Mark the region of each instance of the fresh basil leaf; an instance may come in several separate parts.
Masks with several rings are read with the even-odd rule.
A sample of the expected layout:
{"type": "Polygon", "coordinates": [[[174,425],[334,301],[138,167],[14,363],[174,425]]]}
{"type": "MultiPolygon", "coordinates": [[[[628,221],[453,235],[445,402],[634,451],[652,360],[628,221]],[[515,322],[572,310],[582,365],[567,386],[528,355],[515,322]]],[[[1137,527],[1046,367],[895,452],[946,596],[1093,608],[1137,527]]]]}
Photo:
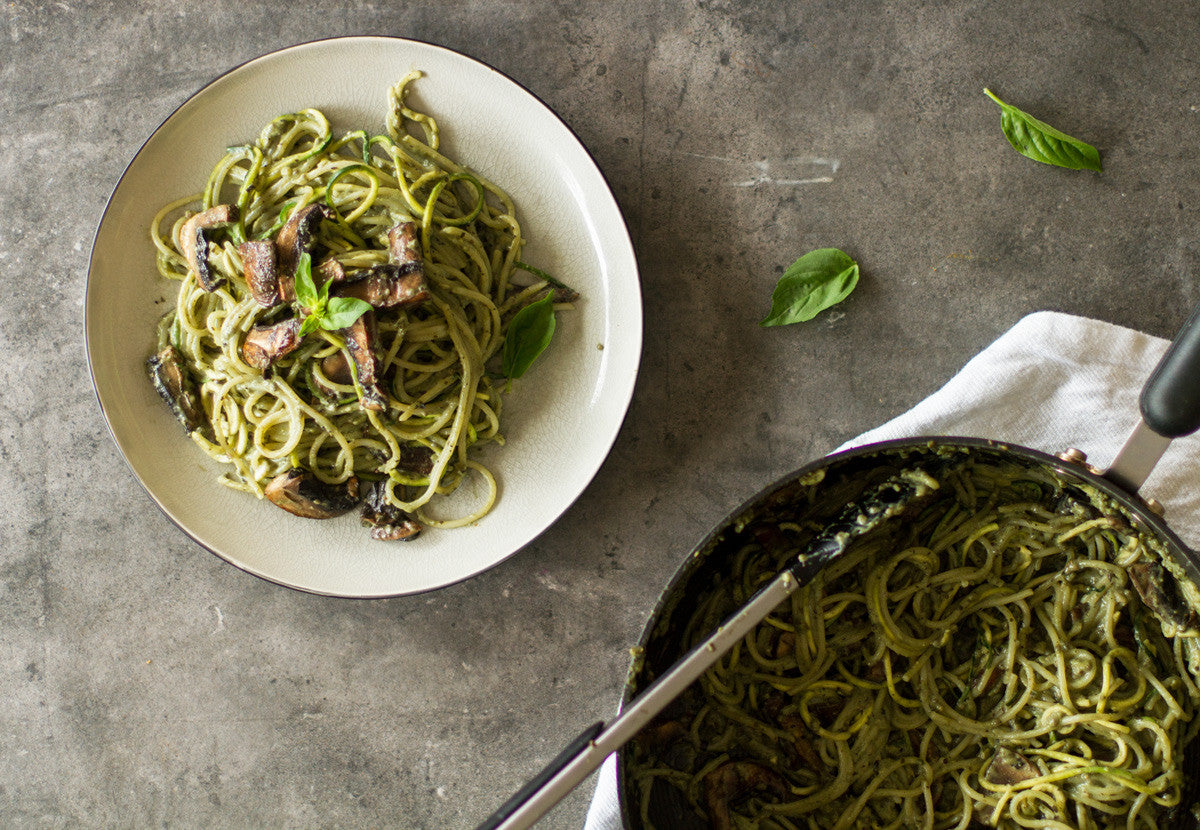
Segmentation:
{"type": "Polygon", "coordinates": [[[1098,172],[1102,170],[1098,150],[1091,145],[1068,135],[1001,100],[986,87],[983,92],[1001,107],[1002,115],[1001,124],[1003,132],[1012,146],[1024,156],[1039,162],[1071,169],[1088,169],[1098,172]]]}
{"type": "Polygon", "coordinates": [[[319,327],[322,319],[318,314],[309,314],[303,321],[299,330],[298,336],[301,338],[314,331],[319,327]]]}
{"type": "Polygon", "coordinates": [[[328,300],[328,304],[320,323],[321,327],[327,330],[335,330],[349,327],[360,317],[372,308],[371,304],[358,298],[342,297],[335,297],[328,300]]]}
{"type": "Polygon", "coordinates": [[[515,315],[509,325],[505,338],[502,359],[502,373],[509,378],[519,378],[525,373],[533,362],[549,345],[556,326],[552,296],[548,293],[544,298],[528,305],[515,315]]]}
{"type": "Polygon", "coordinates": [[[320,301],[318,291],[313,281],[311,271],[311,256],[307,252],[300,255],[295,274],[294,287],[296,299],[305,308],[315,311],[320,301]]]}
{"type": "Polygon", "coordinates": [[[859,276],[859,266],[851,257],[836,248],[825,248],[812,251],[799,258],[787,268],[774,289],[770,313],[760,322],[760,326],[769,327],[807,321],[822,311],[842,301],[855,289],[859,276]]]}

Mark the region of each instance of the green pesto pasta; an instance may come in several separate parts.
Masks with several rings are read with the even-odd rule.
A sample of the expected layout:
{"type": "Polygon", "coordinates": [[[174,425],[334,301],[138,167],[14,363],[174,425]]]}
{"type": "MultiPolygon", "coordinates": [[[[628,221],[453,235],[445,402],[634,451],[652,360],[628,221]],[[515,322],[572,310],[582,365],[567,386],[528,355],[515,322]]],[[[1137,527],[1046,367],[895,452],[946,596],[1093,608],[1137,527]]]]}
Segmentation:
{"type": "MultiPolygon", "coordinates": [[[[670,715],[647,729],[627,750],[627,772],[638,801],[629,811],[653,827],[652,803],[684,803],[689,826],[839,830],[843,828],[1155,828],[1184,811],[1183,751],[1200,727],[1200,637],[1194,613],[1175,592],[1160,563],[1160,548],[1099,494],[1063,485],[1046,471],[974,461],[945,475],[935,500],[910,521],[866,538],[783,604],[684,694],[670,715]]],[[[695,612],[685,646],[696,643],[781,569],[814,532],[801,508],[757,522],[736,538],[728,576],[732,590],[709,593],[695,612]]]]}
{"type": "Polygon", "coordinates": [[[189,433],[205,453],[225,466],[221,483],[278,502],[270,489],[293,470],[315,479],[308,490],[350,486],[350,502],[359,490],[374,485],[388,508],[433,527],[455,527],[476,521],[492,508],[499,492],[494,475],[473,456],[475,447],[503,441],[500,425],[501,396],[495,366],[513,315],[554,290],[538,273],[520,261],[524,239],[511,198],[496,185],[441,153],[437,121],[405,103],[415,71],[391,88],[383,132],[355,131],[336,137],[327,118],[315,108],[284,115],[267,124],[255,142],[227,149],[200,194],[165,205],[150,228],[160,274],[180,283],[175,306],[162,320],[151,376],[178,416],[181,404],[164,390],[162,356],[179,360],[178,383],[193,384],[189,433]],[[400,289],[403,279],[419,268],[423,280],[416,300],[368,297],[371,308],[350,327],[318,327],[295,336],[305,314],[300,273],[306,267],[327,293],[361,297],[400,289]],[[482,480],[485,496],[466,513],[448,519],[433,509],[439,498],[455,491],[468,475],[482,480]],[[265,299],[253,276],[260,256],[275,270],[265,299]],[[303,248],[302,263],[285,263],[284,237],[303,248]],[[398,243],[412,260],[395,265],[398,243]],[[215,215],[210,227],[196,222],[215,215]]]}

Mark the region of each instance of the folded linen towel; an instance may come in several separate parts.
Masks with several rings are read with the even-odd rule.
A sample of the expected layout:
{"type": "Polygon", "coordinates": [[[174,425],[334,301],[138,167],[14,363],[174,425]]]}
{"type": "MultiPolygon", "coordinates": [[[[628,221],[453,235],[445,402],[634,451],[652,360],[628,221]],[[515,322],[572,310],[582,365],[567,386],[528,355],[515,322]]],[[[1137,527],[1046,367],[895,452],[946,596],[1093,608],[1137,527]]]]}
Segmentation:
{"type": "MultiPolygon", "coordinates": [[[[1056,454],[1072,446],[1085,451],[1091,464],[1104,468],[1112,461],[1139,418],[1138,399],[1142,387],[1168,346],[1168,341],[1108,323],[1055,312],[1031,313],[965,365],[948,383],[910,410],[844,444],[839,450],[888,439],[928,435],[993,438],[1056,454]]],[[[1200,434],[1173,441],[1140,492],[1163,503],[1171,528],[1193,549],[1200,547],[1200,434]]],[[[620,830],[614,754],[603,763],[584,830],[620,830]]]]}

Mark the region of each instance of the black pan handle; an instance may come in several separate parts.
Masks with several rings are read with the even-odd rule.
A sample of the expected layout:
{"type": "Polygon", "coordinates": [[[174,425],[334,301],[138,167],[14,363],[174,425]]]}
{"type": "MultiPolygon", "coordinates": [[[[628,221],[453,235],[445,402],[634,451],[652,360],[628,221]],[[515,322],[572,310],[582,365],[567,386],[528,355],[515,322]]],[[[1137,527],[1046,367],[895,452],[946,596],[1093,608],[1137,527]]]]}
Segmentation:
{"type": "Polygon", "coordinates": [[[1181,329],[1144,387],[1139,402],[1143,420],[1155,433],[1168,438],[1182,437],[1200,429],[1200,305],[1198,305],[1181,329]]]}

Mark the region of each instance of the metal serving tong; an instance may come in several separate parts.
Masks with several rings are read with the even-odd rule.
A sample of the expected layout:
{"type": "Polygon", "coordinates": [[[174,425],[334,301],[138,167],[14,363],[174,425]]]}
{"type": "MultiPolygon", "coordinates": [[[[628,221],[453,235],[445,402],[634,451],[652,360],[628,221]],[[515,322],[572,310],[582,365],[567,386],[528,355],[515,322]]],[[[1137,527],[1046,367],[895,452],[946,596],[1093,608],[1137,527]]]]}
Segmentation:
{"type": "Polygon", "coordinates": [[[853,543],[920,502],[938,488],[937,482],[925,469],[906,469],[869,489],[847,507],[810,542],[773,581],[762,588],[708,638],[682,658],[639,695],[611,723],[598,722],[588,727],[539,773],[479,826],[476,830],[517,830],[530,827],[588,776],[611,753],[619,749],[792,593],[812,580],[828,563],[844,554],[853,543]]]}

